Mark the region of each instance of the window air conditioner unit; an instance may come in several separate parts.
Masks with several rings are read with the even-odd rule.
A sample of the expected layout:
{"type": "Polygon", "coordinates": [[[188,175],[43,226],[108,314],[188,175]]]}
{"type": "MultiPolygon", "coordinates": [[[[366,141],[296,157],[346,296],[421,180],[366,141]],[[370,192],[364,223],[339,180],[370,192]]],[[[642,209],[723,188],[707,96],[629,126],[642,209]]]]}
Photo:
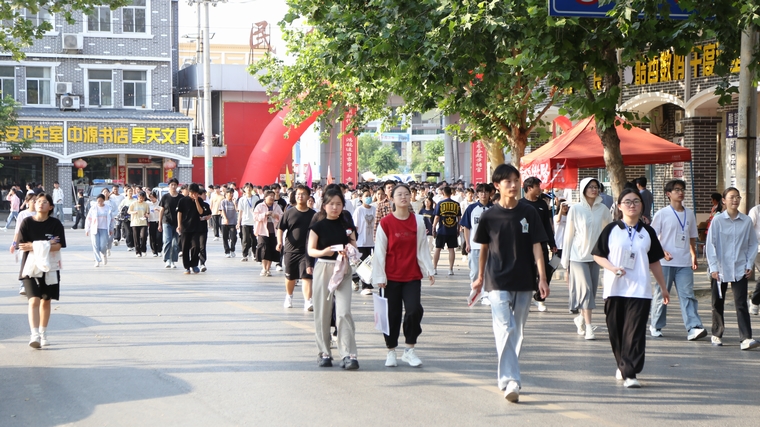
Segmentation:
{"type": "Polygon", "coordinates": [[[65,95],[60,97],[60,101],[59,105],[61,110],[80,110],[80,96],[65,95]]]}
{"type": "Polygon", "coordinates": [[[62,42],[62,46],[64,50],[83,50],[83,34],[63,34],[62,42]]]}
{"type": "Polygon", "coordinates": [[[56,89],[55,93],[58,95],[62,95],[69,94],[72,92],[72,83],[70,82],[56,82],[55,85],[55,89],[56,89]]]}
{"type": "Polygon", "coordinates": [[[683,126],[682,122],[683,118],[683,111],[679,110],[678,110],[674,112],[675,130],[675,134],[683,134],[683,126]]]}

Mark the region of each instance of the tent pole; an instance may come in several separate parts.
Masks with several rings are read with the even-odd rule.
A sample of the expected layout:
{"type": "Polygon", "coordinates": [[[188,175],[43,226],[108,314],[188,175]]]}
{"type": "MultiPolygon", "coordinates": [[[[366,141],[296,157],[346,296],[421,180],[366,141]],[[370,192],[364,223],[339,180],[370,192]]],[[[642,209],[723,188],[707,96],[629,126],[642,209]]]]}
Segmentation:
{"type": "Polygon", "coordinates": [[[693,166],[693,161],[689,161],[690,167],[690,174],[691,188],[693,208],[694,213],[696,219],[697,209],[697,201],[695,195],[694,175],[693,166]]]}

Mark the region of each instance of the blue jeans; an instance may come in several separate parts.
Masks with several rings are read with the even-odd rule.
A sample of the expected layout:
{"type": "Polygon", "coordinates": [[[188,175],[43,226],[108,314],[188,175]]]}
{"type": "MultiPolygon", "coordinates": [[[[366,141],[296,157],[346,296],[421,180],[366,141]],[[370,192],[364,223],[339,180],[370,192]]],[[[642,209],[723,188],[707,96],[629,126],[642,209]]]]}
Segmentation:
{"type": "MultiPolygon", "coordinates": [[[[17,217],[19,213],[18,211],[13,211],[11,212],[10,212],[6,223],[5,228],[8,228],[10,225],[12,221],[17,220],[17,217]]],[[[17,222],[16,226],[18,226],[18,221],[15,222],[17,222]]]]}
{"type": "MultiPolygon", "coordinates": [[[[698,313],[698,302],[695,297],[693,288],[694,286],[693,270],[689,267],[677,267],[663,266],[662,268],[665,281],[668,292],[670,293],[674,282],[676,287],[685,329],[689,331],[694,328],[703,328],[702,323],[698,313]]],[[[663,298],[659,285],[654,285],[653,296],[651,310],[651,327],[654,329],[663,329],[666,325],[667,306],[663,304],[663,298]]]]}
{"type": "Polygon", "coordinates": [[[104,254],[108,248],[109,238],[109,229],[96,229],[96,233],[91,234],[91,239],[96,262],[102,262],[102,254],[104,254]]]}
{"type": "Polygon", "coordinates": [[[54,216],[58,219],[63,223],[64,221],[64,215],[62,203],[58,203],[60,204],[55,204],[54,209],[54,216]]]}
{"type": "Polygon", "coordinates": [[[475,281],[478,275],[479,271],[479,265],[480,249],[472,249],[468,255],[468,262],[470,271],[469,275],[471,282],[475,281]]]}
{"type": "Polygon", "coordinates": [[[179,235],[176,230],[172,225],[165,223],[162,224],[163,234],[163,258],[164,262],[170,261],[175,263],[178,261],[179,245],[179,235]]]}
{"type": "Polygon", "coordinates": [[[510,381],[514,381],[521,385],[519,363],[519,356],[523,339],[523,332],[531,304],[533,291],[512,292],[504,291],[492,291],[487,294],[490,301],[493,321],[493,327],[498,357],[498,371],[497,376],[499,389],[504,391],[510,381]]]}

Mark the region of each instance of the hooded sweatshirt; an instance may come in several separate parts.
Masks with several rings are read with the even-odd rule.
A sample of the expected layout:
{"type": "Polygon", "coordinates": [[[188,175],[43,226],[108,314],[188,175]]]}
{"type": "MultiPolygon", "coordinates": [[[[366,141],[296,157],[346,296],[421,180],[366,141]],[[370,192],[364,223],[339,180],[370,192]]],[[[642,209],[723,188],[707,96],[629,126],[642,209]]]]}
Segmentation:
{"type": "Polygon", "coordinates": [[[590,177],[582,179],[580,187],[581,191],[580,203],[571,206],[568,212],[563,245],[562,266],[567,269],[570,261],[579,262],[594,262],[592,251],[604,227],[610,223],[612,219],[609,209],[602,202],[602,197],[598,195],[591,207],[583,195],[587,186],[593,181],[598,185],[598,181],[590,177]]]}

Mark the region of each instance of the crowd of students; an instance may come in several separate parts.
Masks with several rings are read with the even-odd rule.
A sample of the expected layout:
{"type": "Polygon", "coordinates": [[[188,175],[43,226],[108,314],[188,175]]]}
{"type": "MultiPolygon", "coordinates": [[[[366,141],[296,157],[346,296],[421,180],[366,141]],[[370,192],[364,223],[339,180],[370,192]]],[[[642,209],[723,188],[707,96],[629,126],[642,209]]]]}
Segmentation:
{"type": "MultiPolygon", "coordinates": [[[[106,266],[112,249],[123,240],[136,257],[161,257],[166,269],[175,269],[180,257],[185,275],[206,272],[207,238],[221,240],[225,258],[235,258],[238,237],[242,245],[241,262],[259,261],[262,276],[271,276],[272,265],[285,276],[285,308],[293,308],[296,283],[301,282],[305,311],[313,311],[319,367],[332,367],[332,346],[338,349],[341,367],[350,371],[359,368],[354,322],[351,312],[353,292],[371,296],[376,288],[388,301],[389,333],[384,335],[387,368],[399,365],[396,352],[402,325],[405,345],[401,360],[416,368],[423,363],[415,351],[424,312],[420,295],[423,279],[434,285],[441,249],[448,249],[448,273],[451,277],[458,248],[467,259],[472,292],[491,308],[498,359],[497,380],[508,401],[518,402],[521,385],[519,362],[525,324],[532,304],[546,312],[545,300],[550,294],[550,279],[558,263],[567,270],[568,306],[579,334],[587,340],[596,339],[592,313],[596,306],[601,266],[605,320],[617,369],[615,376],[631,389],[642,386],[636,377],[644,367],[647,322],[651,337],[662,337],[672,285],[676,286],[687,339],[692,342],[708,336],[698,313],[693,271],[699,267],[696,246],[698,235],[695,213],[683,205],[686,183],[672,179],[663,189],[669,204],[651,214],[653,199],[642,181],[627,184],[615,202],[603,193],[603,186],[595,177],[582,179],[578,203],[544,194],[538,178],[521,179],[518,170],[509,164],[496,167],[491,182],[475,186],[385,183],[333,184],[313,189],[300,185],[284,190],[277,184],[263,188],[246,183],[239,193],[234,183],[221,186],[180,185],[175,178],[168,182],[169,191],[158,200],[158,193],[146,188],[105,189],[88,208],[82,226],[92,242],[95,267],[106,266]],[[371,256],[371,279],[360,280],[351,268],[371,256]]],[[[748,304],[748,279],[755,265],[760,269],[758,244],[760,207],[753,208],[748,217],[737,210],[742,197],[734,187],[721,194],[721,211],[714,212],[704,243],[712,286],[712,345],[721,346],[724,333],[724,300],[729,283],[732,287],[739,327],[740,349],[747,350],[760,346],[752,337],[750,314],[758,314],[760,284],[748,304]]],[[[50,300],[59,296],[59,268],[40,269],[39,265],[57,265],[60,249],[67,247],[62,223],[50,214],[55,211],[54,195],[30,192],[23,204],[28,208],[14,215],[18,225],[11,251],[23,250],[20,292],[29,298],[30,347],[39,348],[49,345],[46,330],[50,314],[50,300]]],[[[84,213],[84,198],[79,198],[76,206],[84,213]]]]}

